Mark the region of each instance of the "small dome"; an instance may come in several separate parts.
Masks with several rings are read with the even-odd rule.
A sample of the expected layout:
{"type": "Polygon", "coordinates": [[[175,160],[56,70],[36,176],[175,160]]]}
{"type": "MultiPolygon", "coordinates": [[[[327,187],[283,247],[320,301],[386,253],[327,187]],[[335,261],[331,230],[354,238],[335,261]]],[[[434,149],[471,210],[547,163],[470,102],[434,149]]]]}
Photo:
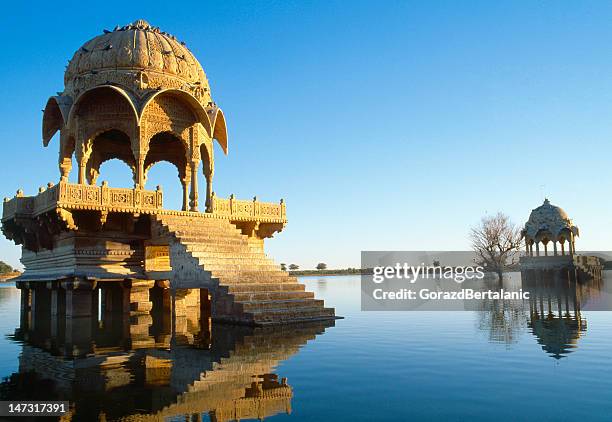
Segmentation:
{"type": "Polygon", "coordinates": [[[175,88],[196,91],[203,103],[210,101],[209,86],[206,76],[199,62],[187,47],[175,37],[152,26],[145,20],[140,19],[122,27],[117,27],[112,31],[105,30],[104,33],[90,40],[77,50],[68,65],[64,79],[66,93],[73,97],[81,91],[100,84],[109,83],[130,87],[135,86],[139,90],[175,88]]]}
{"type": "Polygon", "coordinates": [[[568,230],[578,236],[578,228],[574,226],[571,220],[565,211],[559,207],[551,204],[549,200],[545,199],[542,205],[532,210],[528,220],[523,231],[523,236],[535,239],[539,232],[547,233],[556,238],[563,230],[568,230]]]}

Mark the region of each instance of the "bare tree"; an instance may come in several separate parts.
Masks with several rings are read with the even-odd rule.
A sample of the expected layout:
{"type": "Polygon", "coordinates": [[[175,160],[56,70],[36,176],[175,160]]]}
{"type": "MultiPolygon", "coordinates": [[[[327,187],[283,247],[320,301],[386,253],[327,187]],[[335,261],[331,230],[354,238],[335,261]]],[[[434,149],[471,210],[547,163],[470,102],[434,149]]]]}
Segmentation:
{"type": "Polygon", "coordinates": [[[511,222],[508,216],[500,212],[497,215],[489,217],[487,216],[483,217],[479,225],[471,229],[470,236],[473,248],[477,256],[476,261],[478,265],[484,266],[486,270],[497,274],[500,280],[502,280],[504,269],[508,266],[514,264],[521,244],[521,230],[511,222]]]}

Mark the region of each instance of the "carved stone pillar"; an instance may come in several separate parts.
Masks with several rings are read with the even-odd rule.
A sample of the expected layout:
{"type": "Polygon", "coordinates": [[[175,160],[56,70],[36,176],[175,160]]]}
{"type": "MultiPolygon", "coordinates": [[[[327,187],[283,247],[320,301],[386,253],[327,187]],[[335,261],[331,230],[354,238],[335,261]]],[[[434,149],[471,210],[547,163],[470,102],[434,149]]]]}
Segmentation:
{"type": "Polygon", "coordinates": [[[191,181],[190,204],[190,211],[198,212],[198,175],[197,173],[199,164],[199,160],[193,160],[191,164],[191,181]]]}
{"type": "Polygon", "coordinates": [[[69,174],[72,168],[72,161],[71,157],[66,158],[60,155],[59,165],[60,175],[60,180],[64,182],[68,182],[69,174]]]}
{"type": "Polygon", "coordinates": [[[174,315],[173,343],[177,344],[194,344],[195,339],[200,330],[200,289],[174,289],[172,298],[174,315]]]}
{"type": "Polygon", "coordinates": [[[47,286],[51,291],[51,306],[50,304],[51,318],[56,317],[62,313],[60,308],[61,308],[60,290],[57,282],[47,282],[47,286]]]}
{"type": "Polygon", "coordinates": [[[24,284],[23,282],[21,286],[18,282],[17,286],[20,290],[21,294],[21,310],[20,315],[21,317],[20,322],[20,326],[23,331],[29,330],[31,326],[31,308],[32,290],[24,284]]]}
{"type": "Polygon", "coordinates": [[[149,139],[145,128],[137,127],[131,139],[131,147],[134,157],[136,166],[134,170],[134,187],[137,188],[144,189],[146,178],[144,166],[145,161],[149,148],[149,139]]]}
{"type": "Polygon", "coordinates": [[[92,296],[93,291],[96,285],[95,282],[82,279],[76,278],[72,280],[62,282],[62,286],[66,292],[65,309],[66,307],[66,318],[81,317],[90,317],[94,314],[92,296]]]}
{"type": "Polygon", "coordinates": [[[210,175],[206,177],[206,195],[205,208],[206,212],[212,212],[212,203],[211,199],[213,190],[212,189],[212,179],[213,177],[212,172],[210,175]]]}
{"type": "Polygon", "coordinates": [[[136,177],[135,184],[134,184],[136,189],[137,188],[144,189],[145,185],[144,164],[145,159],[144,158],[145,154],[141,153],[137,160],[136,177]]]}
{"type": "Polygon", "coordinates": [[[41,331],[45,331],[49,328],[50,304],[51,297],[50,292],[46,287],[46,283],[34,282],[32,283],[31,312],[31,329],[41,331]]]}
{"type": "Polygon", "coordinates": [[[65,318],[62,317],[58,318],[61,323],[65,323],[65,343],[67,355],[78,356],[86,354],[91,351],[94,320],[92,317],[94,314],[92,299],[92,295],[97,283],[93,281],[75,277],[75,278],[61,282],[60,285],[65,291],[65,318]]]}
{"type": "Polygon", "coordinates": [[[100,174],[98,169],[94,168],[90,168],[87,176],[88,180],[88,183],[91,185],[96,185],[99,174],[100,174]]]}
{"type": "Polygon", "coordinates": [[[50,293],[51,297],[50,312],[51,327],[50,333],[52,337],[57,337],[60,331],[60,326],[63,322],[65,311],[65,291],[61,287],[60,283],[56,281],[47,282],[47,288],[51,290],[50,293]]]}
{"type": "Polygon", "coordinates": [[[191,179],[191,171],[189,167],[186,170],[185,176],[181,179],[181,180],[183,191],[182,207],[182,211],[188,211],[190,206],[189,199],[189,187],[191,179]]]}
{"type": "Polygon", "coordinates": [[[124,295],[129,303],[129,337],[132,348],[152,347],[155,343],[154,338],[149,334],[153,319],[150,313],[153,307],[150,296],[150,290],[155,284],[155,280],[142,280],[133,279],[124,281],[127,295],[124,295]]]}
{"type": "Polygon", "coordinates": [[[132,314],[137,313],[148,314],[152,308],[152,303],[150,300],[149,290],[154,286],[155,280],[129,280],[124,284],[129,290],[128,296],[129,304],[129,312],[132,314]]]}
{"type": "Polygon", "coordinates": [[[206,212],[212,212],[212,197],[213,187],[212,183],[214,174],[214,166],[213,151],[212,140],[205,138],[204,142],[201,146],[201,155],[203,170],[206,180],[206,193],[205,208],[206,212]]]}
{"type": "Polygon", "coordinates": [[[561,255],[564,256],[565,254],[565,240],[563,239],[562,238],[560,242],[561,246],[561,255]]]}
{"type": "Polygon", "coordinates": [[[73,138],[69,138],[68,133],[62,130],[60,133],[60,138],[59,161],[58,160],[60,175],[60,180],[66,182],[68,181],[69,174],[72,168],[72,155],[74,152],[75,147],[74,143],[73,138]]]}
{"type": "Polygon", "coordinates": [[[21,312],[30,311],[31,301],[31,289],[30,289],[26,287],[17,286],[20,290],[21,296],[21,312]]]}
{"type": "Polygon", "coordinates": [[[76,156],[79,168],[78,181],[79,184],[86,184],[86,178],[87,164],[92,152],[92,140],[80,140],[76,148],[76,156]]]}

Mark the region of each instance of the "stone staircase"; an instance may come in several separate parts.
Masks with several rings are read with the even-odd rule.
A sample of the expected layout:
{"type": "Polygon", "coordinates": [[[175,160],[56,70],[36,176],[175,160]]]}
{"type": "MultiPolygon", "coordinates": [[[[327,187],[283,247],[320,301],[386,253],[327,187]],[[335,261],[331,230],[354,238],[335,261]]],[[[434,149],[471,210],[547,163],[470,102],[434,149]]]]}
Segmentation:
{"type": "Polygon", "coordinates": [[[180,215],[159,214],[152,217],[154,235],[168,239],[170,247],[170,260],[177,285],[192,288],[208,288],[213,298],[212,312],[213,320],[244,323],[251,325],[263,325],[335,319],[335,312],[333,308],[325,308],[322,300],[315,299],[312,292],[305,291],[305,287],[266,256],[261,245],[253,243],[235,226],[227,219],[180,215]]]}

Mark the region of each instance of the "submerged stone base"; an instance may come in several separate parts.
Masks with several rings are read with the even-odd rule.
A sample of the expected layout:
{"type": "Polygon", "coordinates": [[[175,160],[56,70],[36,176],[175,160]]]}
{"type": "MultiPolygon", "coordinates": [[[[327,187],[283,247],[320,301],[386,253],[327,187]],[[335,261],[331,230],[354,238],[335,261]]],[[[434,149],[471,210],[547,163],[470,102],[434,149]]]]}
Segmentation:
{"type": "Polygon", "coordinates": [[[602,276],[603,266],[600,259],[596,256],[576,255],[553,255],[549,256],[525,256],[520,258],[520,269],[524,279],[528,279],[540,277],[544,273],[550,273],[553,277],[562,278],[573,281],[601,280],[602,276]]]}
{"type": "Polygon", "coordinates": [[[278,413],[291,413],[292,390],[286,379],[275,374],[276,366],[299,350],[303,345],[334,325],[334,321],[323,321],[290,326],[254,327],[220,325],[212,324],[202,297],[193,290],[178,289],[173,293],[158,282],[146,281],[92,283],[75,280],[55,284],[18,282],[22,295],[22,321],[14,336],[22,344],[18,371],[3,381],[0,389],[15,396],[6,396],[6,400],[39,397],[42,385],[46,399],[70,401],[70,410],[64,420],[115,420],[162,421],[187,415],[192,421],[205,412],[211,420],[263,419],[278,413]],[[142,297],[148,291],[147,301],[142,297]]]}

